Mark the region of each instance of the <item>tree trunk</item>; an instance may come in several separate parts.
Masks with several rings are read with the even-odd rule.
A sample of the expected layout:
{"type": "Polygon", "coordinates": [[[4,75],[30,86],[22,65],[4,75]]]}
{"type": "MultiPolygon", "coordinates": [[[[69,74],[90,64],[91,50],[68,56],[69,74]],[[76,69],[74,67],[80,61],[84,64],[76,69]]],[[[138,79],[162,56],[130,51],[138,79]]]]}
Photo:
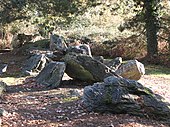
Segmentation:
{"type": "Polygon", "coordinates": [[[144,5],[145,9],[145,24],[146,30],[147,46],[147,54],[149,58],[153,58],[156,54],[157,56],[158,51],[158,47],[157,34],[157,29],[158,31],[157,24],[157,20],[155,15],[154,14],[155,11],[153,5],[153,0],[149,1],[150,0],[146,0],[144,4],[146,5],[144,5]]]}

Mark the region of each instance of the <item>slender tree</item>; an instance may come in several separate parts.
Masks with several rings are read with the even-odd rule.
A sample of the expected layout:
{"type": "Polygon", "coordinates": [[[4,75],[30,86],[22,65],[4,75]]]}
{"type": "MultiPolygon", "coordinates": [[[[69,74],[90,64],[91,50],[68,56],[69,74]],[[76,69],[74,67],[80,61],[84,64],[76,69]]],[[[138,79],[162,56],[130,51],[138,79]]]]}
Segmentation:
{"type": "MultiPolygon", "coordinates": [[[[136,29],[139,33],[141,31],[140,27],[138,27],[142,25],[138,25],[142,23],[145,30],[146,35],[147,49],[147,56],[150,58],[154,58],[154,56],[157,56],[158,52],[158,37],[159,23],[159,14],[158,9],[159,11],[160,0],[133,0],[135,7],[134,9],[133,7],[132,13],[136,13],[136,15],[132,18],[127,20],[125,23],[123,28],[121,27],[120,26],[121,30],[124,30],[124,27],[128,29],[138,28],[136,29]]],[[[126,3],[127,3],[127,1],[123,1],[126,3]]]]}
{"type": "Polygon", "coordinates": [[[157,55],[158,51],[158,44],[157,37],[158,27],[159,29],[158,24],[157,11],[157,7],[156,7],[158,3],[154,0],[145,0],[143,1],[144,3],[144,18],[146,31],[147,47],[147,51],[148,57],[152,58],[153,56],[157,55]]]}

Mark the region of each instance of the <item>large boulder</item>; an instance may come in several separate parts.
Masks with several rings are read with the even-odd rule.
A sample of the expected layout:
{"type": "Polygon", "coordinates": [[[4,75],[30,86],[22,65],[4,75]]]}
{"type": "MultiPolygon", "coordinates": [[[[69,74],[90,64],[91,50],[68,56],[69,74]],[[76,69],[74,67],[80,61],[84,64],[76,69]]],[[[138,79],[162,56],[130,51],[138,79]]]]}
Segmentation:
{"type": "Polygon", "coordinates": [[[66,67],[64,62],[50,62],[39,74],[36,78],[36,81],[41,84],[44,85],[48,86],[46,87],[50,87],[54,88],[60,85],[61,80],[64,74],[65,70],[66,67]]]}
{"type": "Polygon", "coordinates": [[[23,73],[26,75],[30,75],[35,76],[41,71],[42,71],[43,68],[48,64],[49,60],[46,56],[45,54],[36,54],[32,56],[25,62],[25,66],[23,68],[23,73]]]}
{"type": "Polygon", "coordinates": [[[138,80],[142,77],[141,76],[145,74],[145,70],[144,65],[140,62],[139,62],[136,60],[130,60],[122,64],[121,65],[116,71],[117,74],[125,78],[134,80],[138,80]]]}
{"type": "Polygon", "coordinates": [[[98,83],[94,83],[94,85],[85,87],[84,90],[82,101],[82,106],[87,109],[85,110],[92,111],[101,112],[122,113],[127,113],[133,115],[144,116],[148,116],[159,119],[160,120],[169,120],[170,118],[170,104],[164,102],[155,94],[148,88],[145,87],[141,84],[134,80],[129,80],[124,78],[120,78],[112,76],[109,77],[105,78],[103,82],[98,83]]]}
{"type": "Polygon", "coordinates": [[[108,67],[99,61],[88,55],[73,53],[69,53],[65,55],[64,60],[65,61],[67,65],[66,68],[66,72],[71,78],[80,80],[88,82],[92,82],[101,81],[106,77],[113,75],[114,75],[114,72],[108,67]]]}

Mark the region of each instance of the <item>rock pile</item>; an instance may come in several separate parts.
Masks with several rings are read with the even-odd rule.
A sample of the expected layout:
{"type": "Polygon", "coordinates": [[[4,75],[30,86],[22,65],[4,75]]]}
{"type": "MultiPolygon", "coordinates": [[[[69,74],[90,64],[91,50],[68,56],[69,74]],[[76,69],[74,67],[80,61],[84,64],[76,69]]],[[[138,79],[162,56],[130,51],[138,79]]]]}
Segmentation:
{"type": "Polygon", "coordinates": [[[143,86],[143,85],[136,81],[140,79],[145,73],[145,69],[143,64],[136,60],[131,60],[124,62],[121,57],[116,58],[112,60],[105,59],[102,57],[96,57],[92,56],[89,46],[80,44],[76,45],[66,46],[67,45],[63,38],[52,34],[50,40],[50,47],[53,51],[49,53],[41,54],[37,54],[29,59],[28,65],[31,65],[26,69],[30,72],[34,72],[37,71],[36,81],[41,84],[54,88],[59,86],[64,73],[67,73],[71,78],[90,83],[94,83],[93,85],[85,87],[82,99],[82,105],[89,111],[103,112],[122,113],[127,113],[133,115],[144,116],[148,116],[153,117],[160,120],[170,120],[170,104],[164,102],[155,94],[150,89],[143,86]]]}

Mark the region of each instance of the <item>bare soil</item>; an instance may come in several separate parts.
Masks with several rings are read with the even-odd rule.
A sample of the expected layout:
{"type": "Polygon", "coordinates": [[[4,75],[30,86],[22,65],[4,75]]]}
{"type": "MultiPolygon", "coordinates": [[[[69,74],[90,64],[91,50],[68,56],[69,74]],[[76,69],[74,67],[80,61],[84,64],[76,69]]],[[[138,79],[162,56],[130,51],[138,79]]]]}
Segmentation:
{"type": "MultiPolygon", "coordinates": [[[[0,102],[0,108],[4,108],[6,112],[3,117],[0,117],[1,125],[3,127],[65,127],[147,127],[169,127],[166,123],[160,121],[156,121],[149,118],[141,118],[136,116],[132,116],[125,114],[111,114],[105,113],[103,114],[85,111],[80,105],[80,98],[71,96],[70,91],[75,90],[82,92],[84,87],[85,86],[78,82],[70,82],[67,77],[62,80],[67,80],[62,83],[59,88],[53,89],[48,89],[43,86],[36,83],[33,77],[23,77],[19,76],[23,63],[27,58],[26,56],[16,55],[12,53],[0,53],[0,61],[10,64],[5,76],[1,76],[0,79],[4,81],[9,85],[6,94],[5,92],[0,102]]],[[[144,75],[139,81],[144,85],[152,89],[156,93],[164,97],[165,97],[166,101],[170,102],[170,77],[164,77],[149,75],[144,75]]]]}

